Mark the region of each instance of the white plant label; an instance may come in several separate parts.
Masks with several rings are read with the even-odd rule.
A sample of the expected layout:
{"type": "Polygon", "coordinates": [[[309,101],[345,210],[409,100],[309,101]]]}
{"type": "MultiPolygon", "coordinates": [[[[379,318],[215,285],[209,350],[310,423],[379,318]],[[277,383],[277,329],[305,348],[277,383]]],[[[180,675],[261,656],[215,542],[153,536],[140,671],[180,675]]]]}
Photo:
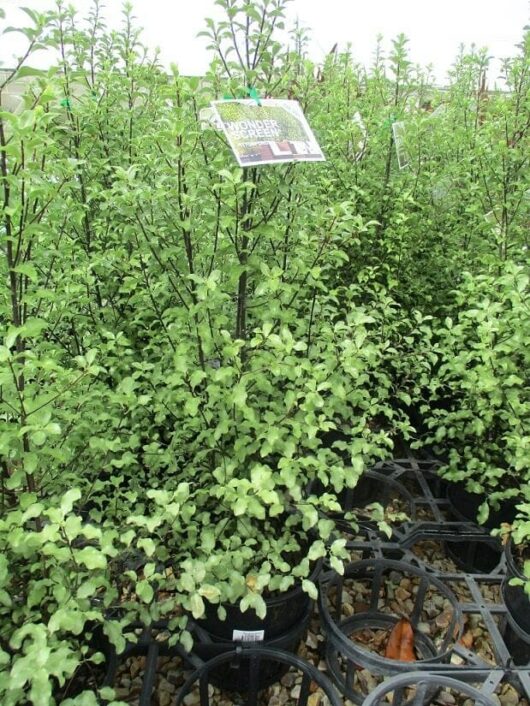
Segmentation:
{"type": "Polygon", "coordinates": [[[443,178],[436,182],[432,189],[432,196],[434,203],[439,204],[443,203],[451,191],[451,182],[447,179],[443,178]]]}
{"type": "Polygon", "coordinates": [[[353,153],[353,159],[357,162],[364,156],[366,149],[368,138],[368,132],[361,115],[357,110],[353,116],[352,123],[359,137],[357,141],[354,139],[349,142],[349,149],[350,153],[353,153]]]}
{"type": "Polygon", "coordinates": [[[399,168],[402,169],[408,166],[410,160],[405,147],[405,122],[394,122],[392,125],[394,139],[399,168]]]}
{"type": "Polygon", "coordinates": [[[233,630],[232,641],[234,642],[238,641],[243,642],[259,642],[264,640],[265,632],[264,630],[249,631],[241,630],[233,630]]]}
{"type": "Polygon", "coordinates": [[[204,108],[199,111],[199,117],[200,125],[202,130],[210,129],[212,128],[216,130],[222,131],[222,126],[221,122],[215,112],[213,108],[209,107],[210,108],[204,108]]]}
{"type": "Polygon", "coordinates": [[[262,99],[259,105],[252,99],[213,101],[212,106],[240,167],[301,161],[325,161],[325,157],[297,101],[289,100],[262,99]]]}

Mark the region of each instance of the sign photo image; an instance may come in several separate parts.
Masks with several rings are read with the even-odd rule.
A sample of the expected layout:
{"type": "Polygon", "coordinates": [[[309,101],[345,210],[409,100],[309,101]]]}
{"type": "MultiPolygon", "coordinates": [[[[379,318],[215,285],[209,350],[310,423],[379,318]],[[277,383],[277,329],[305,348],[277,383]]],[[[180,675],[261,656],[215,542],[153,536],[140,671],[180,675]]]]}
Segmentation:
{"type": "Polygon", "coordinates": [[[216,101],[212,104],[239,165],[243,167],[284,162],[305,161],[326,161],[322,151],[297,101],[269,99],[261,100],[259,104],[253,99],[216,101]]]}

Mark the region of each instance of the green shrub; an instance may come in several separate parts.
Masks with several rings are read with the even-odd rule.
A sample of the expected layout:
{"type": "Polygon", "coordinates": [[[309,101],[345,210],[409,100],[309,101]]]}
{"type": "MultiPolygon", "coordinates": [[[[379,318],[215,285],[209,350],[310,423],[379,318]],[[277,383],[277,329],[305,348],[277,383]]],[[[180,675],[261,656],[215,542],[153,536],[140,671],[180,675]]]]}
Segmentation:
{"type": "Polygon", "coordinates": [[[437,341],[434,349],[439,360],[438,368],[429,388],[431,396],[423,410],[432,431],[426,442],[438,446],[449,456],[443,475],[450,480],[463,482],[468,491],[481,494],[484,498],[479,518],[482,523],[487,517],[490,506],[497,507],[500,500],[521,495],[530,480],[530,399],[528,373],[530,362],[530,337],[529,278],[524,268],[507,265],[499,275],[465,275],[456,296],[460,311],[454,321],[449,317],[436,332],[437,341]]]}

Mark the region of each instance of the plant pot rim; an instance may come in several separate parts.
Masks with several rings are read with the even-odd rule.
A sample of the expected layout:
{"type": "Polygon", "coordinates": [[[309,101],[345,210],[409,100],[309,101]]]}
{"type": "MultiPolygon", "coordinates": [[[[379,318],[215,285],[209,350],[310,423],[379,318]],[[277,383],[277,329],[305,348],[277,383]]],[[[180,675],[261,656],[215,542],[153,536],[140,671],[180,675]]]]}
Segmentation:
{"type": "Polygon", "coordinates": [[[512,578],[518,578],[524,581],[530,581],[530,579],[524,575],[519,566],[514,555],[513,548],[517,546],[526,547],[530,547],[530,542],[526,542],[519,544],[515,544],[512,537],[509,538],[505,545],[504,549],[507,565],[514,575],[512,578]]]}
{"type": "MultiPolygon", "coordinates": [[[[419,661],[420,665],[443,662],[450,654],[463,633],[463,614],[457,598],[451,589],[440,579],[416,566],[400,561],[376,558],[356,561],[346,566],[342,576],[334,572],[330,572],[321,579],[322,590],[319,591],[318,605],[320,618],[326,631],[329,631],[328,638],[336,650],[347,659],[357,664],[361,664],[359,657],[365,658],[370,665],[369,669],[383,669],[382,673],[410,670],[410,663],[383,657],[353,643],[341,628],[341,621],[334,618],[325,597],[328,587],[341,582],[347,578],[370,578],[369,572],[376,572],[378,567],[382,567],[381,573],[388,571],[400,571],[407,575],[411,575],[427,581],[436,587],[438,591],[450,601],[453,611],[452,629],[448,631],[441,644],[436,646],[438,653],[431,658],[419,661]]],[[[368,611],[364,614],[368,618],[375,613],[368,611]]]]}
{"type": "MultiPolygon", "coordinates": [[[[267,606],[267,608],[276,606],[290,599],[295,595],[299,594],[302,590],[302,586],[301,584],[303,580],[310,580],[316,584],[323,565],[323,558],[316,560],[316,561],[310,574],[304,579],[296,579],[295,584],[285,591],[275,591],[269,596],[262,596],[267,606]]],[[[242,598],[242,597],[233,601],[223,601],[218,604],[212,603],[211,606],[215,606],[219,605],[228,608],[235,608],[237,609],[242,598]]]]}

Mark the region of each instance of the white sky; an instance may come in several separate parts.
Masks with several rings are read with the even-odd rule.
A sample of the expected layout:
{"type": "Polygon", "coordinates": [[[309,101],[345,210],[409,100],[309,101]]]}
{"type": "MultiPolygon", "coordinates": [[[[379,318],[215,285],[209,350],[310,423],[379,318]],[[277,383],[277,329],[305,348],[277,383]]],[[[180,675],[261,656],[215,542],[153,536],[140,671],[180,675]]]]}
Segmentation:
{"type": "MultiPolygon", "coordinates": [[[[388,48],[391,38],[403,31],[410,39],[409,47],[412,61],[424,64],[434,64],[436,80],[442,84],[461,43],[467,45],[488,46],[490,55],[498,59],[515,54],[515,45],[521,41],[524,26],[530,23],[530,0],[293,0],[289,6],[289,19],[293,21],[298,17],[302,25],[311,29],[310,57],[319,61],[337,41],[342,48],[350,41],[355,59],[365,64],[370,62],[377,34],[383,34],[388,48]]],[[[182,74],[201,74],[209,62],[204,39],[195,37],[204,27],[204,17],[216,15],[214,0],[133,0],[138,25],[144,28],[143,42],[152,48],[160,47],[162,63],[176,62],[182,74]]],[[[53,0],[0,0],[0,5],[6,12],[5,24],[19,26],[25,17],[19,8],[23,6],[41,10],[54,8],[53,0]]],[[[21,52],[23,45],[19,35],[9,34],[0,37],[0,66],[13,66],[13,57],[21,52]]],[[[111,28],[120,25],[121,0],[106,0],[106,17],[111,28]]],[[[82,13],[89,5],[91,0],[70,0],[82,13]]],[[[491,85],[498,75],[498,62],[489,76],[491,85]]],[[[32,64],[44,63],[36,58],[32,64]]]]}

